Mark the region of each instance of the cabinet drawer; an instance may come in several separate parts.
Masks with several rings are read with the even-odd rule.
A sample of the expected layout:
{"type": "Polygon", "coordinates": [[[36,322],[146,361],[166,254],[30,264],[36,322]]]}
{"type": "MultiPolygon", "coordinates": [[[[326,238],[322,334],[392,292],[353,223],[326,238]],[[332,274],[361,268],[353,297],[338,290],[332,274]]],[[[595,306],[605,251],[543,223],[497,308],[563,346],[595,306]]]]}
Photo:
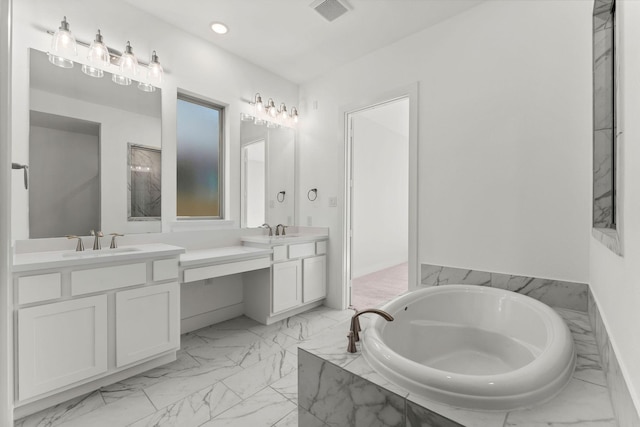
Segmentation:
{"type": "Polygon", "coordinates": [[[176,279],[178,278],[179,271],[178,264],[178,259],[168,259],[164,260],[158,260],[153,262],[153,281],[158,281],[176,279]]]}
{"type": "Polygon", "coordinates": [[[315,255],[315,242],[310,242],[306,243],[294,244],[289,246],[289,258],[297,258],[315,255]]]}
{"type": "Polygon", "coordinates": [[[202,267],[185,269],[183,282],[185,283],[212,278],[261,269],[270,267],[270,261],[268,257],[249,260],[202,267]]]}
{"type": "Polygon", "coordinates": [[[320,242],[316,242],[316,254],[320,255],[322,254],[326,254],[327,250],[327,242],[325,241],[318,241],[320,242]]]}
{"type": "Polygon", "coordinates": [[[287,258],[287,248],[286,244],[281,246],[274,246],[273,249],[273,261],[277,261],[286,260],[287,258]]]}
{"type": "Polygon", "coordinates": [[[19,277],[18,280],[18,302],[20,305],[60,298],[61,296],[61,273],[52,273],[40,275],[19,277]]]}
{"type": "Polygon", "coordinates": [[[71,274],[71,296],[79,295],[144,284],[146,283],[146,263],[133,264],[114,266],[84,270],[74,271],[71,274]]]}

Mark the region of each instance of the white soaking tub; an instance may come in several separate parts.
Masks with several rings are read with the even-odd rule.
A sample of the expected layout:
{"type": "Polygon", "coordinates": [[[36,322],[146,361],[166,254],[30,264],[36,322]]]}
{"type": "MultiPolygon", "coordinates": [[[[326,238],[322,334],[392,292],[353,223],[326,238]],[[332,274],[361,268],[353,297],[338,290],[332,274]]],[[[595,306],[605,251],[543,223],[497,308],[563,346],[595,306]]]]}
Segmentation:
{"type": "Polygon", "coordinates": [[[463,408],[486,410],[508,410],[530,406],[551,398],[563,388],[572,376],[576,359],[574,345],[570,331],[560,316],[548,306],[532,298],[509,291],[473,285],[448,285],[420,289],[400,296],[381,308],[396,319],[390,323],[377,316],[363,334],[363,353],[367,361],[386,378],[414,393],[432,400],[463,408]]]}

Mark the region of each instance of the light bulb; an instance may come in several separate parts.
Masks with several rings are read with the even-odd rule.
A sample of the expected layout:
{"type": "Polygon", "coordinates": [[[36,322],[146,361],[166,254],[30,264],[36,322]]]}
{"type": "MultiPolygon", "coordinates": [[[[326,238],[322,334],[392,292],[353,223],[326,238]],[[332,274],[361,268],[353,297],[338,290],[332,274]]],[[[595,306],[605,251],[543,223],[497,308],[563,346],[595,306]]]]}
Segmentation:
{"type": "Polygon", "coordinates": [[[294,123],[298,123],[298,113],[296,108],[294,107],[292,107],[290,115],[290,117],[293,121],[294,123]]]}
{"type": "Polygon", "coordinates": [[[288,119],[288,116],[286,106],[284,103],[282,103],[279,112],[280,116],[282,120],[284,120],[288,119]]]}
{"type": "Polygon", "coordinates": [[[69,29],[69,24],[67,21],[65,16],[60,26],[53,36],[51,48],[51,52],[48,56],[51,63],[62,68],[72,68],[74,64],[73,61],[67,58],[77,56],[77,48],[76,41],[69,29]]]}
{"type": "Polygon", "coordinates": [[[89,63],[82,66],[82,71],[86,74],[90,76],[99,78],[103,77],[103,70],[98,67],[108,68],[110,65],[110,57],[107,46],[103,42],[103,37],[98,29],[95,40],[91,44],[87,56],[89,63]]]}

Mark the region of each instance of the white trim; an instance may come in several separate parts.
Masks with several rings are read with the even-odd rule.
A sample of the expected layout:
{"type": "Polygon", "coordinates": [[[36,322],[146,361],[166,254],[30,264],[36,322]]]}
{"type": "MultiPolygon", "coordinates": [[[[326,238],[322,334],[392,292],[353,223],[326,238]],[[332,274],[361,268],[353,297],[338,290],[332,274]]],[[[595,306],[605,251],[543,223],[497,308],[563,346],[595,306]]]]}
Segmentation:
{"type": "Polygon", "coordinates": [[[4,350],[0,352],[0,425],[13,425],[13,344],[12,338],[13,322],[12,310],[13,288],[11,278],[11,209],[11,171],[9,164],[11,152],[11,64],[12,42],[11,38],[12,26],[12,0],[0,0],[0,150],[0,158],[3,166],[0,170],[0,345],[4,350]]]}
{"type": "Polygon", "coordinates": [[[350,253],[350,244],[351,214],[350,210],[351,188],[351,181],[350,172],[352,164],[350,134],[350,115],[368,108],[405,98],[409,98],[409,233],[408,237],[409,289],[417,287],[420,269],[418,247],[419,226],[418,217],[418,116],[418,82],[359,101],[350,105],[339,107],[339,127],[343,130],[345,151],[344,176],[344,208],[342,214],[342,248],[343,252],[342,261],[342,285],[341,308],[345,308],[350,304],[349,278],[351,266],[350,253]]]}

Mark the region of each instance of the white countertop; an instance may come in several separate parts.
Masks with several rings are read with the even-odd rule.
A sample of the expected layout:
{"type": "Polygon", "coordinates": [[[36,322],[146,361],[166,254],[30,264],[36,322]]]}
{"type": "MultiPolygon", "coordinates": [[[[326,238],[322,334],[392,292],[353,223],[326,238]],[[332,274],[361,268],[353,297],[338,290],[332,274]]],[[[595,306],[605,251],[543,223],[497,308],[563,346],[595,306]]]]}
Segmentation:
{"type": "Polygon", "coordinates": [[[185,252],[185,249],[181,247],[159,243],[146,244],[126,246],[122,246],[115,249],[105,248],[98,250],[88,250],[77,252],[73,250],[57,251],[35,252],[14,254],[12,272],[19,272],[48,269],[53,268],[99,264],[136,260],[155,257],[161,257],[176,256],[185,252]]]}
{"type": "Polygon", "coordinates": [[[329,239],[327,234],[297,234],[293,234],[282,236],[247,236],[241,238],[242,242],[272,246],[293,243],[300,243],[324,240],[329,239]]]}
{"type": "Polygon", "coordinates": [[[180,266],[184,267],[188,266],[238,261],[243,260],[270,256],[273,251],[270,249],[259,248],[244,246],[231,246],[197,250],[190,250],[180,256],[180,266]]]}

